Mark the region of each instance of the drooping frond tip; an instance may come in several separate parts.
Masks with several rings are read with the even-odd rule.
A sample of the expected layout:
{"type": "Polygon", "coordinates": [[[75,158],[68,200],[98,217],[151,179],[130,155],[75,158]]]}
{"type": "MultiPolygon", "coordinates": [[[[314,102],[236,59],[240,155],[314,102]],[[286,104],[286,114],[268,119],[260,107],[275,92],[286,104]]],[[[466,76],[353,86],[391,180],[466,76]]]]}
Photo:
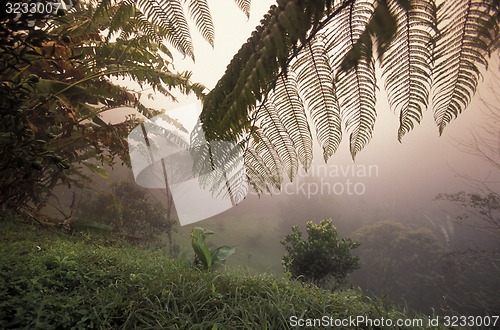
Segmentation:
{"type": "Polygon", "coordinates": [[[441,134],[448,123],[455,118],[467,107],[476,91],[479,81],[482,77],[482,69],[487,69],[489,57],[499,34],[500,14],[500,3],[496,0],[473,0],[467,1],[453,0],[445,3],[438,11],[438,15],[446,19],[442,21],[445,26],[439,26],[440,33],[436,41],[436,65],[434,71],[434,90],[433,101],[435,116],[435,120],[441,134]]]}
{"type": "Polygon", "coordinates": [[[206,0],[190,0],[189,5],[189,10],[191,17],[194,21],[198,29],[202,35],[209,43],[213,48],[214,44],[215,35],[213,23],[208,4],[206,0]]]}
{"type": "Polygon", "coordinates": [[[250,17],[251,1],[252,0],[235,0],[235,2],[238,6],[245,14],[247,17],[248,18],[250,17]]]}

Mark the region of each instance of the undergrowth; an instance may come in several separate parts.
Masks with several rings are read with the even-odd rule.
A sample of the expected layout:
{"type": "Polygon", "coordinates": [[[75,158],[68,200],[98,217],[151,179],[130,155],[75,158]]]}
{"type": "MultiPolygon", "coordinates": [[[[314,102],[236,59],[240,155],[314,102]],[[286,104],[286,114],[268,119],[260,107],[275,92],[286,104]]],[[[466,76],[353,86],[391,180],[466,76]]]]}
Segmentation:
{"type": "Polygon", "coordinates": [[[189,260],[171,260],[163,250],[149,250],[93,234],[69,234],[53,229],[47,229],[35,224],[16,222],[3,218],[0,222],[0,328],[13,329],[23,328],[30,329],[216,329],[291,329],[290,317],[315,319],[325,316],[341,319],[362,315],[372,319],[389,318],[409,318],[406,312],[387,307],[378,301],[369,301],[359,291],[351,290],[331,293],[317,288],[267,274],[250,275],[240,270],[203,271],[195,268],[189,260]]]}

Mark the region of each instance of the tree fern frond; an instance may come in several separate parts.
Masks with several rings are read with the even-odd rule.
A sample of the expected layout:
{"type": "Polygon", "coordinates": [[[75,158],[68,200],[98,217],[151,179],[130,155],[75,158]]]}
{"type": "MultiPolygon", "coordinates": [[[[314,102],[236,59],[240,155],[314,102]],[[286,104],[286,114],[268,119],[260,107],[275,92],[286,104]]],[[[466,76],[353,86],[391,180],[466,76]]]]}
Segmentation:
{"type": "Polygon", "coordinates": [[[269,184],[273,180],[268,174],[268,168],[266,164],[260,155],[253,148],[249,147],[245,151],[244,159],[246,172],[248,179],[248,181],[255,191],[259,194],[265,192],[269,193],[271,192],[269,184]]]}
{"type": "Polygon", "coordinates": [[[126,0],[116,4],[116,5],[110,8],[108,14],[111,19],[109,23],[108,30],[108,39],[116,32],[121,30],[128,25],[136,14],[136,8],[134,0],[126,0]]]}
{"type": "Polygon", "coordinates": [[[269,178],[268,182],[274,186],[275,188],[279,189],[282,182],[282,162],[280,158],[276,147],[273,141],[267,136],[263,134],[262,130],[257,129],[253,134],[253,138],[250,147],[254,149],[256,153],[260,155],[266,166],[268,172],[269,178]]]}
{"type": "MultiPolygon", "coordinates": [[[[230,138],[235,139],[239,138],[249,123],[247,119],[252,108],[266,95],[270,92],[280,75],[286,74],[286,69],[291,60],[295,57],[300,46],[296,46],[299,41],[304,41],[310,28],[316,29],[322,24],[318,19],[322,13],[331,10],[325,7],[327,3],[332,5],[331,1],[315,1],[299,3],[290,0],[279,2],[279,6],[272,6],[252,35],[233,58],[224,75],[219,81],[216,87],[206,97],[201,117],[206,132],[216,138],[223,132],[230,138]]],[[[345,0],[346,4],[355,0],[345,0]]],[[[336,12],[330,14],[335,16],[336,12]]]]}
{"type": "Polygon", "coordinates": [[[372,50],[371,39],[369,35],[363,43],[358,43],[359,39],[366,35],[366,28],[374,12],[374,1],[357,1],[342,11],[335,21],[332,21],[331,32],[327,37],[329,41],[328,46],[333,68],[340,68],[345,61],[347,54],[353,50],[356,45],[358,47],[359,55],[351,69],[346,71],[341,69],[336,73],[336,90],[343,121],[347,130],[350,134],[350,150],[353,158],[368,143],[371,138],[376,116],[376,111],[375,107],[376,101],[375,91],[376,83],[374,60],[371,54],[372,50]]]}
{"type": "Polygon", "coordinates": [[[191,57],[194,61],[194,52],[189,27],[180,0],[137,0],[137,7],[155,24],[161,27],[163,31],[168,31],[168,33],[163,36],[169,42],[182,54],[191,57]]]}
{"type": "Polygon", "coordinates": [[[291,71],[287,77],[281,76],[270,98],[274,104],[279,104],[280,108],[278,114],[279,117],[290,136],[296,150],[300,162],[306,170],[310,167],[313,158],[312,149],[312,141],[310,129],[305,112],[304,105],[299,95],[297,81],[294,73],[291,71]]]}
{"type": "Polygon", "coordinates": [[[298,170],[298,158],[297,153],[294,147],[294,144],[288,132],[278,114],[278,110],[272,102],[268,101],[260,105],[260,109],[257,115],[257,122],[262,129],[264,135],[272,142],[280,160],[282,169],[287,175],[290,180],[292,180],[298,170]]]}
{"type": "Polygon", "coordinates": [[[434,92],[433,100],[435,119],[441,134],[448,123],[466,108],[476,90],[481,74],[480,67],[487,67],[488,63],[487,59],[489,48],[493,42],[491,33],[485,27],[490,26],[490,20],[499,13],[495,8],[495,0],[470,0],[466,1],[460,0],[452,0],[444,3],[442,7],[438,9],[438,17],[441,17],[442,28],[436,42],[436,66],[434,72],[434,92]]]}
{"type": "Polygon", "coordinates": [[[282,166],[281,161],[273,142],[258,129],[253,133],[253,137],[249,145],[245,150],[245,164],[246,172],[249,176],[249,180],[258,183],[254,188],[259,194],[264,191],[270,192],[270,185],[276,189],[280,189],[282,181],[282,166]]]}
{"type": "Polygon", "coordinates": [[[235,0],[235,2],[240,9],[245,13],[247,17],[251,17],[250,16],[251,0],[235,0]]]}
{"type": "Polygon", "coordinates": [[[210,44],[213,48],[215,35],[214,28],[210,11],[207,0],[189,0],[189,11],[191,16],[202,35],[210,44]]]}
{"type": "MultiPolygon", "coordinates": [[[[326,160],[334,153],[341,138],[341,123],[350,135],[350,151],[353,158],[371,139],[376,118],[376,90],[375,57],[380,60],[390,105],[400,116],[398,135],[399,140],[422,119],[423,111],[428,105],[431,89],[436,121],[440,131],[469,104],[481,77],[481,69],[488,66],[488,57],[493,52],[497,55],[500,31],[500,2],[496,0],[443,0],[444,4],[436,9],[435,0],[365,0],[313,1],[279,0],[277,6],[272,6],[252,35],[233,58],[224,75],[205,99],[201,120],[211,139],[227,137],[234,140],[256,138],[254,142],[247,144],[253,154],[247,156],[259,166],[268,162],[276,169],[276,163],[269,162],[278,154],[282,167],[292,178],[299,162],[307,169],[312,157],[312,140],[307,115],[303,109],[308,109],[326,160]],[[270,156],[268,148],[257,149],[262,134],[275,144],[276,154],[270,156]],[[264,159],[260,153],[267,153],[264,159]]],[[[266,177],[255,174],[261,181],[266,177]]]]}
{"type": "Polygon", "coordinates": [[[398,132],[398,138],[401,142],[403,135],[413,129],[415,123],[420,123],[422,116],[422,110],[427,107],[431,80],[431,62],[433,50],[432,40],[434,29],[435,7],[432,0],[409,0],[407,10],[400,5],[398,1],[389,1],[389,9],[395,17],[397,24],[397,31],[382,61],[383,75],[385,79],[385,87],[388,93],[389,102],[393,111],[400,113],[400,124],[398,132]]]}
{"type": "Polygon", "coordinates": [[[236,145],[223,141],[210,141],[201,147],[207,150],[209,157],[205,157],[204,161],[207,162],[206,169],[210,168],[210,171],[206,171],[203,176],[199,176],[199,181],[202,187],[209,188],[214,197],[230,198],[231,202],[235,205],[241,201],[246,195],[246,185],[243,155],[241,145],[236,145]]]}
{"type": "Polygon", "coordinates": [[[332,75],[333,70],[330,65],[325,43],[322,36],[318,35],[308,44],[298,56],[297,61],[292,65],[292,69],[297,73],[298,86],[309,111],[316,131],[317,138],[323,150],[323,157],[326,163],[336,150],[341,142],[342,134],[340,112],[338,101],[336,97],[332,75]]]}

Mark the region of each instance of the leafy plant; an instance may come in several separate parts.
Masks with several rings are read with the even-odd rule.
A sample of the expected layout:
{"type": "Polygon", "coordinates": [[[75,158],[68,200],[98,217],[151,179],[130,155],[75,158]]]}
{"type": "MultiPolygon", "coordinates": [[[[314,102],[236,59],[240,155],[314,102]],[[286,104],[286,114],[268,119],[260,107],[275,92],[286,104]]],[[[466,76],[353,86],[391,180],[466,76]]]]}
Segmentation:
{"type": "Polygon", "coordinates": [[[500,7],[497,0],[447,0],[439,5],[433,0],[367,0],[321,1],[279,0],[270,9],[254,32],[230,62],[225,73],[204,100],[201,121],[208,140],[237,141],[245,154],[246,173],[257,192],[263,192],[281,183],[285,174],[292,180],[301,164],[306,170],[312,163],[313,136],[317,137],[325,162],[336,152],[344,135],[348,136],[350,152],[353,158],[371,141],[377,115],[376,103],[377,75],[375,61],[379,61],[391,109],[400,114],[397,135],[399,141],[421,121],[425,109],[432,103],[435,120],[439,133],[468,106],[490,61],[489,57],[497,57],[500,28],[500,7]]]}
{"type": "Polygon", "coordinates": [[[227,246],[220,246],[214,249],[210,250],[207,246],[205,241],[206,237],[216,234],[212,231],[208,230],[198,227],[194,227],[191,232],[192,244],[193,249],[195,253],[195,263],[201,263],[204,269],[211,270],[225,260],[230,256],[235,253],[236,248],[227,246]]]}
{"type": "MultiPolygon", "coordinates": [[[[168,42],[183,54],[195,59],[186,15],[188,10],[197,28],[209,43],[213,44],[214,30],[207,1],[189,1],[188,8],[179,0],[157,1],[139,0],[133,1],[109,0],[72,1],[71,10],[45,14],[29,12],[21,15],[4,11],[0,13],[0,139],[0,170],[5,174],[0,180],[0,205],[5,208],[29,212],[39,219],[41,210],[54,199],[51,191],[58,185],[81,186],[90,178],[83,173],[87,169],[105,177],[102,165],[113,165],[117,160],[128,165],[127,133],[140,122],[132,115],[119,124],[108,124],[100,118],[103,112],[123,107],[133,108],[146,117],[153,117],[159,111],[145,107],[141,99],[142,91],[129,90],[116,83],[117,79],[126,78],[175,100],[173,89],[185,94],[193,93],[202,99],[204,86],[190,81],[191,72],[175,72],[171,63],[172,55],[164,41],[168,42]]],[[[74,213],[52,204],[63,215],[65,221],[70,221],[74,213]]],[[[236,1],[239,7],[248,12],[250,1],[236,1]]],[[[24,1],[36,4],[37,0],[24,1]]]]}
{"type": "Polygon", "coordinates": [[[298,226],[292,226],[292,233],[286,236],[281,242],[285,247],[288,254],[283,257],[282,262],[286,270],[294,277],[323,286],[336,288],[341,285],[350,272],[358,268],[358,257],[351,255],[351,251],[360,245],[354,242],[349,238],[343,239],[339,239],[337,231],[333,224],[333,219],[323,219],[318,225],[309,220],[306,225],[306,229],[308,236],[307,241],[302,239],[302,232],[298,226]]]}
{"type": "Polygon", "coordinates": [[[178,73],[170,71],[170,63],[161,56],[158,45],[146,42],[138,43],[131,38],[122,37],[112,41],[106,39],[100,27],[109,25],[113,17],[99,12],[89,4],[86,8],[76,7],[63,16],[38,18],[10,15],[3,11],[0,17],[2,38],[0,44],[0,92],[2,99],[0,106],[0,169],[4,175],[0,181],[0,188],[3,192],[0,203],[5,208],[33,212],[36,216],[52,196],[53,189],[59,184],[80,186],[90,178],[83,174],[86,168],[103,176],[102,164],[113,165],[118,159],[128,164],[128,153],[126,140],[128,132],[139,123],[138,118],[130,117],[117,124],[107,124],[101,118],[102,112],[121,107],[132,107],[147,117],[154,116],[158,112],[143,105],[140,99],[140,94],[118,85],[110,78],[127,77],[140,84],[146,84],[168,96],[174,98],[168,89],[175,88],[185,93],[194,92],[200,96],[204,86],[190,83],[190,72],[178,73]],[[28,25],[36,20],[35,26],[28,25]]]}

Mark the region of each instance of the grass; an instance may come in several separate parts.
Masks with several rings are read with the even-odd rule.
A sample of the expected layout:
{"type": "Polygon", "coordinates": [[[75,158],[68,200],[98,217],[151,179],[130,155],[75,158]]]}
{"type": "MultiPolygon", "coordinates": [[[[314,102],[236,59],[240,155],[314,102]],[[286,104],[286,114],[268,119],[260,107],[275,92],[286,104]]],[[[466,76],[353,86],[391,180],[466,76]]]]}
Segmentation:
{"type": "MultiPolygon", "coordinates": [[[[194,267],[188,259],[171,260],[162,250],[149,250],[95,234],[81,233],[71,235],[55,229],[49,229],[4,216],[0,224],[0,328],[13,329],[47,329],[52,328],[71,329],[285,329],[294,328],[290,323],[291,316],[313,319],[325,316],[341,319],[363,316],[373,319],[388,318],[410,318],[409,314],[367,299],[359,291],[349,290],[332,293],[269,274],[252,274],[236,269],[205,272],[194,267]]],[[[360,324],[360,328],[368,328],[360,324]]]]}

